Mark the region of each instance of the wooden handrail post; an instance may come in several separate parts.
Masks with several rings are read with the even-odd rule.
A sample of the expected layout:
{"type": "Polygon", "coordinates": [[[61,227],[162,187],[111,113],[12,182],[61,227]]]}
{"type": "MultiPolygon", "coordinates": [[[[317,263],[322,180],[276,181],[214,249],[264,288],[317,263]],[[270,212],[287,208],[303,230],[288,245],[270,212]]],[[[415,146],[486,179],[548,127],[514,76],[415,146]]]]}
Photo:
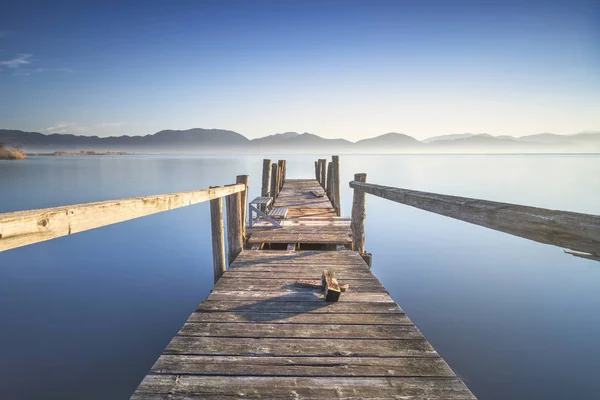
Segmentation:
{"type": "Polygon", "coordinates": [[[241,192],[236,193],[226,197],[227,221],[228,256],[228,264],[230,265],[243,249],[243,234],[241,210],[241,192]]]}
{"type": "Polygon", "coordinates": [[[238,175],[236,178],[236,183],[240,184],[244,184],[247,190],[240,192],[241,217],[242,225],[242,235],[245,241],[247,236],[246,233],[246,224],[248,196],[248,191],[249,175],[238,175]]]}
{"type": "Polygon", "coordinates": [[[262,181],[261,194],[262,197],[266,197],[270,195],[271,173],[271,160],[269,159],[263,159],[262,181]]]}
{"type": "Polygon", "coordinates": [[[273,203],[274,202],[277,196],[277,180],[278,164],[274,162],[271,166],[271,184],[270,195],[273,199],[273,203]]]}
{"type": "MultiPolygon", "coordinates": [[[[365,240],[364,223],[366,216],[365,204],[366,196],[365,191],[354,188],[352,211],[352,220],[351,224],[353,235],[353,249],[362,254],[365,250],[365,240]]],[[[354,180],[360,182],[366,182],[366,173],[360,173],[354,175],[354,180]]]]}
{"type": "MultiPolygon", "coordinates": [[[[226,270],[225,250],[224,229],[222,206],[222,200],[221,197],[210,200],[211,233],[212,239],[212,248],[214,277],[214,282],[215,284],[226,270]]],[[[217,185],[210,188],[218,187],[217,185]]]]}
{"type": "Polygon", "coordinates": [[[340,187],[340,175],[339,156],[335,155],[332,158],[332,183],[331,187],[334,205],[337,215],[341,217],[341,210],[340,187]]]}

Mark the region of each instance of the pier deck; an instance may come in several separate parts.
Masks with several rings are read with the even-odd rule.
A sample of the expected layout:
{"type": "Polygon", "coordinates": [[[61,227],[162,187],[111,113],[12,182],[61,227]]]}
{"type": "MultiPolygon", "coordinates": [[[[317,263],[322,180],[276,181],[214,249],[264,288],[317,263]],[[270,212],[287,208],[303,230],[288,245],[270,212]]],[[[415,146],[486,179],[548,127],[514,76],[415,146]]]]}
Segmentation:
{"type": "Polygon", "coordinates": [[[281,228],[274,228],[269,222],[260,222],[248,230],[248,245],[265,248],[288,244],[287,250],[243,250],[220,278],[208,298],[199,305],[167,347],[133,395],[133,399],[265,398],[380,398],[474,399],[472,394],[389,295],[358,252],[350,250],[352,239],[350,219],[338,216],[327,196],[319,197],[325,192],[316,180],[286,180],[274,206],[289,208],[281,228]],[[325,302],[321,290],[298,285],[297,280],[320,280],[323,269],[336,272],[339,281],[351,285],[336,303],[325,302]],[[302,250],[320,246],[326,250],[302,250]]]}

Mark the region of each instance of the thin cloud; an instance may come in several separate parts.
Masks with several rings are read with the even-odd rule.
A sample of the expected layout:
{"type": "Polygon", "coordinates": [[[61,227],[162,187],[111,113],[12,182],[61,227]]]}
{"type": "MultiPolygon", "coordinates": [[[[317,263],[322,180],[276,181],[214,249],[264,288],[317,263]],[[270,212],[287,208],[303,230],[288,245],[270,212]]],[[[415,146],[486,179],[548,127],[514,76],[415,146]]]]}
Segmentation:
{"type": "Polygon", "coordinates": [[[62,133],[66,131],[70,128],[77,126],[77,122],[60,122],[53,126],[46,128],[46,131],[49,132],[58,133],[62,133]]]}
{"type": "Polygon", "coordinates": [[[33,56],[30,54],[19,54],[13,58],[8,60],[0,61],[0,66],[5,66],[9,68],[19,68],[25,65],[31,64],[30,58],[33,56]]]}

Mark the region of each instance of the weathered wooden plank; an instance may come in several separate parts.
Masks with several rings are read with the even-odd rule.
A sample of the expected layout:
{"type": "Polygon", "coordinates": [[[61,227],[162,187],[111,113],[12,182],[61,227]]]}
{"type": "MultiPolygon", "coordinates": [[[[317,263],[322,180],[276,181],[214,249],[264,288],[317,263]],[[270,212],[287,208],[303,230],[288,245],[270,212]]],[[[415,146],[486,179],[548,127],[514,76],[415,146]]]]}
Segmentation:
{"type": "Polygon", "coordinates": [[[195,322],[199,323],[210,322],[251,323],[292,324],[325,324],[348,325],[412,325],[412,323],[405,314],[401,313],[380,314],[372,313],[366,310],[364,313],[338,313],[332,312],[328,313],[318,312],[323,303],[328,304],[337,304],[335,303],[326,303],[322,299],[320,303],[307,303],[315,306],[314,312],[300,313],[296,314],[288,312],[267,312],[260,310],[256,312],[252,311],[246,311],[245,306],[239,306],[239,311],[225,312],[195,312],[189,317],[188,322],[195,322]]]}
{"type": "Polygon", "coordinates": [[[240,192],[245,190],[245,186],[240,184],[235,185],[185,192],[98,202],[42,209],[13,212],[0,214],[0,252],[23,246],[81,232],[92,229],[190,205],[195,204],[240,192]]]}
{"type": "Polygon", "coordinates": [[[437,357],[437,353],[425,339],[401,339],[379,340],[349,339],[333,339],[322,341],[307,339],[273,338],[243,338],[201,337],[175,336],[165,350],[165,354],[232,355],[266,355],[289,356],[299,355],[306,356],[342,356],[401,357],[425,357],[430,356],[437,357]]]}
{"type": "MultiPolygon", "coordinates": [[[[309,291],[303,291],[299,290],[294,292],[278,291],[268,292],[270,291],[247,291],[239,290],[237,291],[214,291],[209,295],[208,299],[213,300],[255,300],[286,301],[299,301],[320,302],[324,301],[323,294],[309,291]]],[[[391,302],[392,300],[388,294],[380,293],[359,293],[351,291],[342,294],[340,301],[357,302],[391,302]]]]}
{"type": "MultiPolygon", "coordinates": [[[[245,270],[244,268],[231,268],[223,274],[228,278],[246,278],[269,279],[284,279],[288,278],[292,279],[315,279],[318,275],[318,271],[315,267],[314,271],[301,268],[295,268],[291,271],[286,271],[286,268],[268,268],[268,271],[262,271],[258,270],[252,271],[245,270]]],[[[342,272],[336,271],[340,277],[341,281],[352,281],[359,280],[370,279],[374,276],[367,273],[369,272],[342,272]]],[[[322,266],[322,268],[328,268],[327,266],[322,266]]],[[[330,270],[336,270],[330,268],[330,270]]]]}
{"type": "Polygon", "coordinates": [[[424,358],[401,358],[385,357],[381,358],[367,357],[264,357],[242,356],[198,356],[176,355],[162,355],[151,369],[154,374],[235,375],[240,376],[341,376],[374,377],[382,376],[395,377],[455,377],[454,373],[441,358],[428,357],[424,358]]]}
{"type": "Polygon", "coordinates": [[[207,337],[288,338],[337,339],[423,339],[422,335],[414,325],[390,325],[340,324],[321,323],[317,324],[284,324],[248,322],[242,326],[238,323],[223,322],[205,323],[185,323],[177,335],[184,336],[207,337]]]}
{"type": "Polygon", "coordinates": [[[600,216],[564,211],[546,209],[477,199],[423,192],[359,182],[355,180],[349,184],[355,191],[367,193],[403,204],[510,234],[542,243],[568,248],[573,250],[596,254],[600,254],[600,216]]]}
{"type": "MultiPolygon", "coordinates": [[[[305,287],[299,287],[296,283],[299,278],[277,279],[232,278],[224,277],[215,283],[214,290],[219,290],[223,291],[232,290],[261,291],[284,291],[307,292],[322,292],[318,289],[314,289],[305,287]]],[[[352,281],[351,291],[359,293],[388,293],[383,286],[375,277],[370,279],[352,281]]],[[[338,279],[341,284],[345,283],[341,274],[338,279]]]]}
{"type": "MultiPolygon", "coordinates": [[[[198,311],[214,312],[235,312],[288,313],[304,314],[311,313],[357,313],[380,314],[402,314],[403,312],[397,303],[393,302],[385,303],[386,302],[369,303],[365,302],[361,303],[349,303],[343,302],[314,304],[316,303],[302,302],[262,301],[255,300],[245,301],[215,301],[205,300],[197,308],[198,311]]],[[[366,315],[355,316],[356,323],[360,323],[366,315]]]]}
{"type": "Polygon", "coordinates": [[[224,398],[281,398],[314,399],[399,399],[441,399],[452,400],[475,399],[459,378],[455,378],[361,377],[290,377],[218,376],[178,375],[147,375],[131,399],[179,399],[224,398]]]}

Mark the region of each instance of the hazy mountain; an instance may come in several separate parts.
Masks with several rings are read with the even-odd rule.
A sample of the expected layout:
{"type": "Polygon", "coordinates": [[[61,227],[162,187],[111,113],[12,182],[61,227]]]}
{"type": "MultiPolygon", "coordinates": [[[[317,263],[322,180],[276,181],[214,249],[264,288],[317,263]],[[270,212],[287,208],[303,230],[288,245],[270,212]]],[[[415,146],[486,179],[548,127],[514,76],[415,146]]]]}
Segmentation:
{"type": "Polygon", "coordinates": [[[384,153],[391,152],[396,152],[406,150],[412,150],[424,146],[423,143],[410,136],[404,134],[391,132],[386,134],[367,139],[361,140],[355,143],[355,148],[357,151],[361,151],[365,150],[372,151],[376,150],[384,153]]]}
{"type": "Polygon", "coordinates": [[[326,139],[314,134],[306,133],[300,134],[293,132],[287,132],[268,136],[261,138],[251,140],[250,145],[252,149],[258,152],[265,151],[272,151],[282,149],[287,152],[304,152],[312,150],[315,151],[334,151],[336,150],[341,151],[352,148],[353,143],[344,139],[326,139]]]}
{"type": "Polygon", "coordinates": [[[466,138],[470,137],[475,135],[476,134],[468,133],[465,133],[461,134],[450,134],[438,136],[431,137],[423,140],[424,143],[429,143],[441,140],[450,140],[466,138]]]}
{"type": "Polygon", "coordinates": [[[158,153],[250,153],[255,154],[267,152],[302,153],[317,153],[332,152],[341,153],[415,153],[496,153],[525,152],[529,153],[560,152],[600,152],[600,131],[586,131],[571,135],[560,135],[545,133],[518,137],[468,133],[436,136],[422,141],[401,133],[389,133],[353,143],[344,139],[329,139],[308,133],[285,132],[250,140],[238,133],[228,130],[195,128],[187,130],[165,130],[145,136],[124,136],[112,137],[80,136],[69,134],[45,134],[15,130],[0,130],[0,143],[4,143],[7,147],[22,147],[26,152],[82,151],[116,151],[158,153]]]}

